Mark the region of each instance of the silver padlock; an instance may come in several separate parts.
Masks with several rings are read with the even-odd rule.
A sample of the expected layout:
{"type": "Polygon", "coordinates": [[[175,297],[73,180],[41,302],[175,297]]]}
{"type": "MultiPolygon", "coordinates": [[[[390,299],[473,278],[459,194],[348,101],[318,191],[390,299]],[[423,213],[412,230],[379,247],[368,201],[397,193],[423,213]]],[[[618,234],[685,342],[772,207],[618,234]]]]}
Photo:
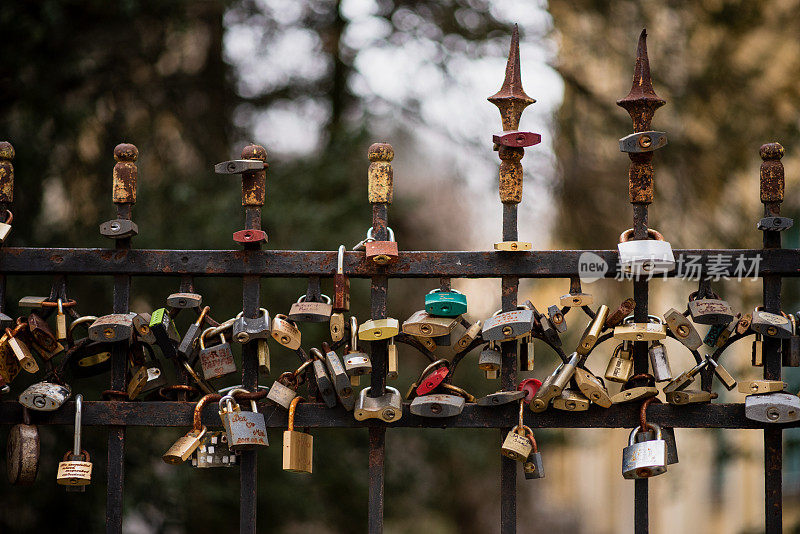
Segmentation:
{"type": "Polygon", "coordinates": [[[658,341],[653,341],[648,350],[648,354],[651,366],[656,382],[660,382],[672,380],[672,376],[665,346],[658,341]]]}
{"type": "Polygon", "coordinates": [[[793,422],[800,419],[800,396],[782,392],[757,395],[748,395],[745,400],[745,416],[749,419],[760,422],[780,424],[793,422]]]}
{"type": "Polygon", "coordinates": [[[206,347],[205,340],[216,327],[209,327],[201,333],[199,340],[200,347],[199,354],[199,359],[204,378],[208,380],[234,373],[237,369],[230,343],[227,342],[223,334],[220,331],[220,343],[216,345],[206,347]]]}
{"type": "Polygon", "coordinates": [[[131,338],[133,331],[132,319],[136,315],[122,314],[110,314],[98,318],[88,327],[88,336],[90,340],[101,342],[115,342],[126,341],[131,338]]]}
{"type": "Polygon", "coordinates": [[[233,396],[237,392],[248,393],[243,389],[234,389],[220,399],[219,404],[219,414],[228,437],[228,446],[233,451],[253,449],[258,446],[269,446],[264,415],[258,412],[256,402],[251,400],[251,411],[242,411],[233,396]]]}
{"type": "Polygon", "coordinates": [[[43,381],[31,385],[22,392],[19,397],[19,403],[29,409],[37,411],[54,411],[61,407],[64,403],[71,395],[71,390],[69,386],[43,381]]]}
{"type": "Polygon", "coordinates": [[[282,373],[269,389],[266,399],[288,410],[293,399],[297,397],[296,384],[293,372],[282,373]]]}
{"type": "Polygon", "coordinates": [[[237,315],[232,327],[232,336],[235,341],[243,344],[256,339],[269,339],[271,336],[271,321],[269,313],[265,308],[260,308],[260,313],[258,317],[254,318],[244,317],[241,312],[237,315]]]}
{"type": "Polygon", "coordinates": [[[757,333],[763,336],[785,339],[790,338],[793,334],[791,321],[785,315],[766,312],[757,307],[753,313],[750,328],[757,333]]]}
{"type": "Polygon", "coordinates": [[[628,446],[624,447],[622,462],[622,474],[625,479],[639,479],[648,478],[662,474],[667,471],[666,443],[662,438],[662,432],[660,426],[654,423],[648,424],[655,429],[655,439],[641,441],[637,443],[635,439],[641,427],[637,426],[630,433],[628,446]]]}
{"type": "Polygon", "coordinates": [[[499,310],[491,317],[484,322],[482,329],[482,336],[485,341],[501,341],[514,339],[524,336],[531,332],[534,322],[534,311],[523,306],[518,306],[517,310],[503,312],[499,310]]]}
{"type": "MultiPolygon", "coordinates": [[[[327,372],[325,363],[322,359],[316,358],[313,361],[313,369],[319,395],[320,395],[328,408],[332,408],[336,406],[337,402],[337,396],[334,387],[333,382],[327,372]]],[[[315,349],[312,349],[312,357],[315,349]]]]}
{"type": "Polygon", "coordinates": [[[633,228],[621,233],[618,246],[619,258],[619,265],[623,272],[635,275],[654,275],[666,273],[674,269],[675,263],[673,251],[670,243],[664,240],[660,233],[652,229],[648,229],[648,239],[642,240],[633,240],[633,228]]]}
{"type": "Polygon", "coordinates": [[[460,414],[463,410],[465,402],[465,398],[457,395],[443,394],[431,394],[422,396],[415,397],[411,403],[410,408],[411,413],[422,417],[437,418],[452,417],[460,414]]]}
{"type": "MultiPolygon", "coordinates": [[[[327,343],[323,343],[323,350],[325,350],[324,361],[333,383],[334,388],[341,404],[349,411],[353,410],[355,405],[355,395],[348,375],[339,357],[335,351],[331,350],[327,343]]],[[[316,349],[311,350],[316,352],[316,349]]]]}
{"type": "Polygon", "coordinates": [[[379,419],[385,422],[394,422],[400,420],[403,411],[402,406],[402,397],[399,391],[395,388],[387,386],[383,395],[379,397],[371,397],[367,395],[371,387],[367,387],[361,390],[354,411],[354,416],[356,420],[361,421],[372,418],[379,419]]]}

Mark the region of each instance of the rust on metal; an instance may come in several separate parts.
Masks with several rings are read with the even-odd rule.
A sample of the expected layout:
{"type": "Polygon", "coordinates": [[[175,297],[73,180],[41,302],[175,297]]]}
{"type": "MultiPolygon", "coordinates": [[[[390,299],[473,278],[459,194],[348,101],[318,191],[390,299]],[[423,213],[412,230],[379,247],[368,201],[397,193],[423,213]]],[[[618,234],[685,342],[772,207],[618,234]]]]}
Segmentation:
{"type": "Polygon", "coordinates": [[[784,155],[785,151],[783,146],[776,142],[764,144],[760,148],[760,155],[763,160],[760,167],[760,199],[762,203],[777,202],[782,202],[784,199],[784,166],[780,160],[784,155]]]}
{"type": "MultiPolygon", "coordinates": [[[[617,105],[627,110],[632,119],[634,132],[647,131],[651,129],[651,122],[656,110],[667,103],[655,93],[652,83],[646,40],[646,30],[642,30],[639,39],[633,79],[631,90],[627,96],[617,101],[617,105]]],[[[628,153],[631,160],[629,172],[629,197],[631,203],[652,203],[654,196],[653,179],[654,173],[652,165],[652,152],[628,153]]]]}
{"type": "Polygon", "coordinates": [[[264,170],[242,172],[242,205],[250,207],[259,207],[265,205],[265,188],[267,161],[267,153],[263,146],[252,144],[247,146],[242,150],[241,159],[247,159],[258,160],[264,162],[264,170]]]}
{"type": "Polygon", "coordinates": [[[605,328],[612,328],[622,323],[625,317],[633,313],[636,305],[635,299],[629,298],[621,303],[618,309],[608,316],[605,323],[605,328]]]}
{"type": "Polygon", "coordinates": [[[519,45],[519,36],[518,25],[514,25],[504,81],[500,90],[487,99],[499,108],[504,131],[514,131],[518,129],[521,116],[525,108],[529,105],[535,103],[535,99],[528,96],[522,86],[520,68],[519,45]]]}
{"type": "Polygon", "coordinates": [[[125,143],[121,143],[114,148],[114,157],[116,161],[113,171],[113,192],[112,199],[115,204],[134,204],[136,201],[136,185],[138,173],[136,163],[138,156],[138,150],[133,144],[125,143]]]}
{"type": "Polygon", "coordinates": [[[521,160],[524,155],[524,149],[520,148],[501,146],[498,151],[499,156],[501,160],[499,172],[499,189],[501,202],[505,204],[516,204],[520,203],[522,199],[523,179],[523,169],[521,164],[521,160]]]}
{"type": "Polygon", "coordinates": [[[391,163],[394,157],[393,147],[388,143],[383,142],[372,144],[368,150],[368,159],[371,162],[368,169],[368,201],[373,204],[378,203],[391,203],[393,199],[393,171],[391,163]]]}
{"type": "Polygon", "coordinates": [[[16,155],[12,144],[6,141],[0,141],[0,203],[9,203],[13,202],[14,179],[14,169],[12,161],[16,155]]]}

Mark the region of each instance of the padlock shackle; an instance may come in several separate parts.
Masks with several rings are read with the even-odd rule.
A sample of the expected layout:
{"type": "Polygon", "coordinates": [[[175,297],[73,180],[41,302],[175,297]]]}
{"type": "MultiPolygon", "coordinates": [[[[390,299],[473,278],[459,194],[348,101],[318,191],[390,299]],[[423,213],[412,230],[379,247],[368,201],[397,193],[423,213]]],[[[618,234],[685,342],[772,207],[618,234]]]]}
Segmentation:
{"type": "Polygon", "coordinates": [[[205,395],[197,402],[193,412],[193,431],[201,432],[206,427],[203,427],[201,418],[203,409],[209,402],[215,402],[220,400],[222,396],[216,393],[210,393],[205,395]]]}
{"type": "MultiPolygon", "coordinates": [[[[260,392],[252,393],[242,387],[235,387],[229,391],[227,395],[232,397],[236,402],[236,394],[250,395],[257,394],[260,392]]],[[[255,413],[259,413],[258,412],[257,404],[255,399],[251,398],[250,400],[251,406],[251,411],[255,413]]],[[[262,392],[264,396],[266,396],[266,393],[262,392]]]]}
{"type": "Polygon", "coordinates": [[[344,257],[346,249],[345,245],[341,244],[338,249],[337,256],[337,269],[336,274],[344,274],[344,257]]]}
{"type": "MultiPolygon", "coordinates": [[[[634,228],[629,228],[621,233],[619,237],[619,243],[624,243],[633,240],[634,232],[634,228]]],[[[654,229],[648,228],[647,231],[648,239],[656,240],[660,241],[664,241],[664,237],[661,233],[654,229]]]]}
{"type": "Polygon", "coordinates": [[[305,399],[300,396],[296,396],[290,403],[288,414],[288,431],[290,432],[294,431],[294,421],[296,409],[297,404],[305,399]]]}
{"type": "MultiPolygon", "coordinates": [[[[653,423],[648,423],[650,428],[654,429],[655,433],[654,440],[663,440],[662,435],[662,431],[660,425],[653,423]]],[[[634,445],[635,441],[635,437],[640,431],[645,433],[645,430],[642,430],[641,426],[636,426],[631,432],[629,436],[629,441],[628,445],[630,446],[634,445]]]]}
{"type": "Polygon", "coordinates": [[[356,316],[350,316],[350,329],[351,343],[350,352],[358,352],[357,344],[358,338],[358,322],[356,316]]]}
{"type": "MultiPolygon", "coordinates": [[[[367,232],[367,235],[365,241],[375,241],[373,234],[374,229],[371,225],[367,232]]],[[[390,242],[395,242],[395,235],[391,227],[386,226],[386,229],[388,233],[388,238],[390,242]]]]}
{"type": "Polygon", "coordinates": [[[200,327],[205,320],[210,311],[210,306],[206,305],[208,306],[203,307],[197,319],[194,324],[200,327]]]}
{"type": "Polygon", "coordinates": [[[74,345],[73,331],[75,327],[82,324],[91,323],[97,320],[98,316],[83,316],[73,320],[69,327],[67,331],[67,341],[70,346],[74,345]]]}
{"type": "Polygon", "coordinates": [[[74,457],[78,456],[82,456],[85,458],[82,460],[77,460],[80,461],[87,462],[91,463],[90,454],[84,449],[82,449],[77,452],[71,451],[66,451],[62,459],[62,462],[71,461],[76,461],[73,459],[69,459],[71,454],[74,457]]]}
{"type": "Polygon", "coordinates": [[[422,382],[425,377],[435,370],[438,366],[444,366],[449,369],[450,365],[450,361],[444,358],[431,362],[426,368],[424,368],[417,382],[418,384],[422,382]]]}
{"type": "Polygon", "coordinates": [[[81,451],[81,437],[82,415],[82,405],[83,397],[80,393],[75,396],[75,408],[74,431],[73,454],[78,455],[81,451]]]}

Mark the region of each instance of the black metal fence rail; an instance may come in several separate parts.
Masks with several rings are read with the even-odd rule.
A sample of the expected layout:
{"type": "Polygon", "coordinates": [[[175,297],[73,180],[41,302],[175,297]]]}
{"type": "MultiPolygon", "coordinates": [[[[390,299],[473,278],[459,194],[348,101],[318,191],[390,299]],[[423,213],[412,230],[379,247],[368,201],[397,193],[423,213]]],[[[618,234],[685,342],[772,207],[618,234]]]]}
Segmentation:
{"type": "MultiPolygon", "coordinates": [[[[129,239],[119,239],[114,249],[72,248],[0,248],[0,295],[4,301],[7,274],[114,276],[113,312],[128,312],[132,276],[180,276],[184,285],[190,285],[193,277],[242,277],[242,309],[247,318],[259,315],[261,277],[331,278],[336,269],[337,252],[262,250],[259,243],[245,244],[243,250],[136,250],[129,239]]],[[[366,260],[363,252],[346,252],[344,268],[350,277],[371,279],[371,318],[386,318],[388,280],[403,278],[500,278],[502,310],[516,310],[519,278],[578,278],[580,251],[534,251],[494,251],[402,251],[394,264],[381,266],[366,260]]],[[[296,425],[313,428],[369,428],[369,489],[368,532],[383,532],[385,438],[387,427],[500,429],[501,437],[517,423],[518,407],[514,404],[490,408],[468,403],[459,416],[440,420],[413,416],[406,402],[399,422],[357,421],[342,407],[330,409],[319,403],[304,403],[297,408],[296,425]]],[[[183,397],[172,402],[85,401],[82,424],[108,427],[107,533],[122,532],[126,429],[130,426],[190,426],[194,404],[183,397]]],[[[695,428],[764,429],[766,532],[781,533],[781,429],[800,425],[767,425],[745,418],[744,404],[705,404],[677,406],[650,405],[649,418],[665,426],[695,428]]],[[[800,275],[800,252],[781,249],[780,232],[765,231],[763,249],[675,250],[676,255],[698,256],[696,276],[708,275],[712,267],[718,276],[736,276],[734,265],[722,269],[713,259],[721,254],[760,260],[757,276],[763,278],[765,311],[780,313],[781,278],[800,275]]],[[[639,405],[621,404],[604,410],[594,405],[586,412],[547,411],[537,414],[525,410],[525,423],[532,428],[633,428],[639,423],[639,405]]],[[[500,194],[503,205],[503,242],[517,242],[517,205],[521,198],[523,147],[497,146],[500,159],[500,194]]],[[[640,39],[633,89],[619,104],[631,112],[635,133],[649,130],[654,110],[664,103],[651,88],[644,33],[640,39]]],[[[652,199],[652,152],[631,153],[630,187],[634,239],[647,239],[647,208],[652,199]]],[[[500,108],[504,131],[517,131],[521,110],[533,101],[523,92],[519,77],[518,36],[514,31],[504,86],[490,100],[500,108]]],[[[255,450],[242,453],[240,527],[242,533],[256,533],[257,471],[255,450]]],[[[245,229],[260,230],[266,170],[242,174],[245,229]]],[[[503,457],[501,468],[501,533],[516,532],[516,462],[503,457]]],[[[371,343],[372,374],[370,396],[383,395],[387,366],[387,340],[371,343]]],[[[501,385],[504,390],[516,390],[517,352],[516,341],[502,343],[501,385]]],[[[636,480],[634,527],[637,533],[648,532],[647,480],[636,480]]],[[[779,341],[764,339],[764,378],[779,379],[782,373],[779,341]]],[[[242,383],[251,392],[257,387],[257,357],[255,343],[244,344],[242,383]]],[[[389,198],[373,201],[372,227],[376,240],[387,240],[389,198]]],[[[112,353],[111,390],[124,390],[127,359],[126,350],[121,346],[112,353]]],[[[638,280],[633,283],[636,322],[648,322],[648,280],[638,280]]],[[[53,413],[36,413],[35,424],[72,425],[72,401],[65,408],[53,413]]],[[[286,428],[286,411],[263,402],[258,404],[269,428],[286,428]]],[[[119,219],[130,219],[135,196],[135,174],[132,198],[117,197],[116,183],[131,187],[115,170],[115,197],[119,219]]],[[[22,421],[22,408],[15,400],[0,402],[0,424],[14,424],[22,421]]],[[[13,200],[13,171],[0,180],[0,208],[9,209],[13,200]]],[[[648,372],[647,342],[634,343],[634,373],[648,372]]],[[[607,279],[619,272],[617,251],[593,250],[609,267],[607,279]]],[[[265,162],[267,154],[259,146],[248,146],[241,157],[265,162]]],[[[207,425],[218,425],[217,408],[208,405],[201,416],[207,425]]],[[[780,202],[764,202],[767,216],[779,215],[780,202]]],[[[135,161],[122,151],[114,154],[120,163],[135,161]]],[[[704,378],[704,388],[710,388],[710,376],[704,378]]]]}

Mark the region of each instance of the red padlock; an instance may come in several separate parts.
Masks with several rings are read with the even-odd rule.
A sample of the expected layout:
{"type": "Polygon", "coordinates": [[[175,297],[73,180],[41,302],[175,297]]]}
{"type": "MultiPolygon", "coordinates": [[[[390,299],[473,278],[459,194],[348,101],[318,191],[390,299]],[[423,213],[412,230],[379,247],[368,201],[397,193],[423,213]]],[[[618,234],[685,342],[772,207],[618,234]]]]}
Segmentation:
{"type": "Polygon", "coordinates": [[[242,230],[238,231],[233,234],[233,240],[238,243],[244,244],[251,243],[267,242],[267,236],[266,232],[262,230],[249,229],[247,230],[242,230]]]}
{"type": "Polygon", "coordinates": [[[518,391],[523,391],[527,394],[523,399],[525,403],[529,403],[533,398],[543,383],[539,379],[529,378],[521,381],[518,386],[518,391]]]}
{"type": "Polygon", "coordinates": [[[416,390],[418,396],[426,395],[438,387],[442,383],[449,373],[449,367],[441,367],[424,378],[416,390]]]}

